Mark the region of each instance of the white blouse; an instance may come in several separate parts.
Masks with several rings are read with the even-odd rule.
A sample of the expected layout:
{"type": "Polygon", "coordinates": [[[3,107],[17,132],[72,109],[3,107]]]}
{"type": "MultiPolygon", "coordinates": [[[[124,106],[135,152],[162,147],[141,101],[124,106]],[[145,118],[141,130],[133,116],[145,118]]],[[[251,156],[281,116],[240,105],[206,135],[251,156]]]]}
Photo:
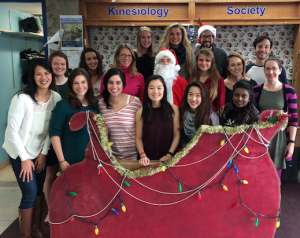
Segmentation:
{"type": "MultiPolygon", "coordinates": [[[[5,133],[5,137],[3,147],[11,158],[15,159],[20,156],[21,162],[28,159],[34,155],[29,156],[28,151],[29,145],[28,141],[29,137],[33,137],[31,131],[35,129],[37,123],[40,125],[44,118],[41,118],[34,116],[35,113],[40,112],[45,110],[50,112],[50,108],[54,108],[55,104],[62,99],[58,93],[51,90],[51,97],[53,97],[53,105],[50,99],[47,103],[40,105],[35,103],[29,95],[23,93],[15,95],[12,99],[8,114],[7,127],[5,133]],[[27,146],[27,149],[24,148],[27,146]]],[[[47,135],[43,144],[42,150],[37,152],[47,155],[51,142],[48,133],[49,127],[46,123],[43,130],[47,131],[47,135]]],[[[40,149],[40,144],[33,147],[40,149]]],[[[38,149],[30,149],[31,153],[38,149]]],[[[42,137],[41,135],[38,136],[42,137]]]]}
{"type": "Polygon", "coordinates": [[[53,109],[54,109],[55,105],[53,93],[51,91],[51,95],[49,99],[46,103],[41,102],[37,100],[37,103],[34,103],[33,110],[33,117],[31,130],[30,130],[28,139],[25,145],[25,149],[27,152],[29,159],[34,159],[40,154],[42,150],[49,131],[49,126],[53,109]]]}

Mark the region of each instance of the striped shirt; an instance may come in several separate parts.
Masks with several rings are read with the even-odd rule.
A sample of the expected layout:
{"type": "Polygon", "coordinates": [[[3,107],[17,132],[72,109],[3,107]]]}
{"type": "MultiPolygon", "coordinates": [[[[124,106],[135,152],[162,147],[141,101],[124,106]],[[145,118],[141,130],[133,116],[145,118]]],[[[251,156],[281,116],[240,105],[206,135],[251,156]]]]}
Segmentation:
{"type": "MultiPolygon", "coordinates": [[[[283,83],[284,101],[284,108],[283,110],[288,113],[291,117],[288,118],[288,126],[286,129],[287,141],[287,145],[289,142],[289,126],[293,126],[297,127],[298,125],[297,105],[297,96],[293,87],[283,83]]],[[[261,113],[261,109],[259,107],[259,102],[261,94],[264,84],[260,84],[262,85],[258,85],[253,88],[254,95],[256,102],[256,107],[261,113]]],[[[292,160],[292,157],[285,159],[289,161],[292,160]]]]}
{"type": "Polygon", "coordinates": [[[106,105],[103,98],[100,99],[99,104],[99,109],[104,119],[108,132],[109,141],[114,143],[111,147],[113,152],[113,155],[117,158],[121,160],[136,160],[138,152],[136,148],[135,139],[135,119],[136,111],[143,106],[142,105],[138,97],[135,97],[132,101],[128,103],[125,107],[118,111],[111,109],[107,109],[106,105]]]}

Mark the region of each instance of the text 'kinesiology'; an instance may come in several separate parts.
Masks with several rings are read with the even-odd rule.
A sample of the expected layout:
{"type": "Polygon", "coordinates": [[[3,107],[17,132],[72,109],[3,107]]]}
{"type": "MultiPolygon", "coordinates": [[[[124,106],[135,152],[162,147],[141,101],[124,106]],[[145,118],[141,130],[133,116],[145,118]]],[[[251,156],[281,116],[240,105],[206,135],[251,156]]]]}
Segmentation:
{"type": "Polygon", "coordinates": [[[108,7],[108,15],[118,16],[119,15],[135,16],[138,15],[146,15],[151,16],[149,15],[160,17],[167,17],[169,10],[170,9],[165,9],[161,8],[157,9],[148,7],[142,8],[139,7],[131,9],[127,8],[128,9],[123,9],[116,7],[108,7]]]}

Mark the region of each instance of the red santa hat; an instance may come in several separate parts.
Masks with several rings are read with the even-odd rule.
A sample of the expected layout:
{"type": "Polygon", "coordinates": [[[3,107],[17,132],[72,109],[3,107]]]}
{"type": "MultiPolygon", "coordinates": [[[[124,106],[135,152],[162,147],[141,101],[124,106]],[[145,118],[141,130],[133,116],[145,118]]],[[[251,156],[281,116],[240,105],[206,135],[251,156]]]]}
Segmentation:
{"type": "Polygon", "coordinates": [[[198,30],[198,41],[196,45],[196,46],[201,44],[200,41],[200,37],[203,32],[208,30],[209,31],[212,33],[214,38],[216,38],[216,28],[213,27],[208,24],[205,24],[201,23],[201,25],[199,29],[198,30]]]}
{"type": "Polygon", "coordinates": [[[179,71],[180,69],[180,65],[178,65],[178,63],[176,55],[174,51],[175,50],[164,48],[156,55],[155,60],[155,65],[159,64],[159,62],[164,56],[170,58],[172,60],[173,64],[174,65],[176,70],[179,71]]]}

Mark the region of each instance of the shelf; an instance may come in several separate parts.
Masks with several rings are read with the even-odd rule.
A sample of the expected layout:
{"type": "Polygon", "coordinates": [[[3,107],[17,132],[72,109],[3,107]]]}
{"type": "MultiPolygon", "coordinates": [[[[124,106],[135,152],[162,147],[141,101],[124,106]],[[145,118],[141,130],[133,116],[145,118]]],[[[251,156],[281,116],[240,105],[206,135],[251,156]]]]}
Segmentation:
{"type": "Polygon", "coordinates": [[[11,35],[19,36],[29,38],[39,38],[43,39],[43,33],[40,34],[28,32],[16,32],[8,30],[0,29],[0,32],[11,35]]]}

